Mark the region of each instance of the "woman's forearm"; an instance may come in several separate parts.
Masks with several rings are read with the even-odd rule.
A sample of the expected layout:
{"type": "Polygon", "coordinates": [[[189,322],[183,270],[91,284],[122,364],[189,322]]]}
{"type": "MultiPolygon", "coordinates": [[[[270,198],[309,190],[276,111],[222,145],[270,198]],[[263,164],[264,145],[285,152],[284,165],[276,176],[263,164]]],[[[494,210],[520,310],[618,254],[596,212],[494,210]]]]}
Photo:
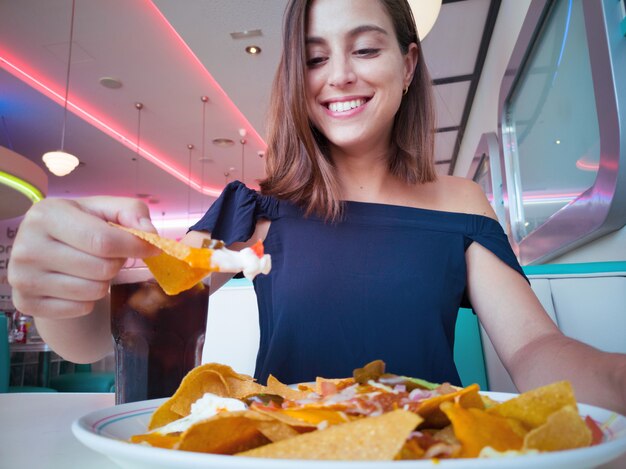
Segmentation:
{"type": "Polygon", "coordinates": [[[626,355],[622,354],[603,352],[593,347],[559,334],[550,334],[530,344],[518,353],[514,365],[514,371],[510,374],[515,375],[515,385],[522,391],[559,380],[567,380],[572,383],[578,402],[590,404],[614,410],[626,414],[626,355]]]}

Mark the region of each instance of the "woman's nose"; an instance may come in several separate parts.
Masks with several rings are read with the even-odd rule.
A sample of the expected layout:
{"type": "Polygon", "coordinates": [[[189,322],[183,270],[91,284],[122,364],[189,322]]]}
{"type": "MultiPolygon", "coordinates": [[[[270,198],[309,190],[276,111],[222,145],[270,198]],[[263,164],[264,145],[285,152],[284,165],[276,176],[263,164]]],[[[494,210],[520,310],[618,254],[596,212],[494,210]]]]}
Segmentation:
{"type": "Polygon", "coordinates": [[[351,65],[350,60],[343,57],[330,58],[328,83],[332,86],[337,87],[341,87],[352,84],[356,81],[356,75],[351,65]]]}

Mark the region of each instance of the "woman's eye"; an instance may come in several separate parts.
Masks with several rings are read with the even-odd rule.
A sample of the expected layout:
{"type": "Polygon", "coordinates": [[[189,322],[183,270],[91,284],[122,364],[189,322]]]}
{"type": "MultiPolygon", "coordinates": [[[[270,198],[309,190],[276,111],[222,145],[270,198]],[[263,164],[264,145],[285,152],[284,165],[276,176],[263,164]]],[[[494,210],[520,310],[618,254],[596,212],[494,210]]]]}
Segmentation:
{"type": "Polygon", "coordinates": [[[359,49],[354,52],[354,54],[358,56],[369,57],[377,55],[380,51],[380,49],[374,48],[362,48],[364,49],[359,49]]]}
{"type": "Polygon", "coordinates": [[[320,57],[312,57],[308,59],[307,58],[306,65],[309,67],[314,67],[322,64],[325,62],[326,58],[322,56],[318,56],[320,57]]]}

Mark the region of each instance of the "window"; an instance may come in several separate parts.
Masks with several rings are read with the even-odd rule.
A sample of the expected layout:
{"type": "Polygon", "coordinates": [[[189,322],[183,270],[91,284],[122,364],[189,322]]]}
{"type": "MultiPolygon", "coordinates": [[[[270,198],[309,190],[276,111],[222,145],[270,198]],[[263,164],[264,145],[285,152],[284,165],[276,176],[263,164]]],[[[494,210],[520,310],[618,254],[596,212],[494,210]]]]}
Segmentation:
{"type": "MultiPolygon", "coordinates": [[[[616,194],[619,179],[625,179],[624,154],[620,155],[620,139],[617,94],[625,90],[616,90],[617,74],[625,74],[616,66],[615,57],[623,60],[626,53],[626,40],[613,44],[607,34],[619,34],[619,13],[603,9],[609,2],[586,2],[582,0],[533,0],[508,68],[513,73],[503,81],[501,95],[500,134],[502,159],[505,170],[504,199],[510,225],[510,237],[523,264],[544,261],[603,234],[621,227],[625,222],[624,203],[616,194]]],[[[626,110],[621,108],[622,117],[626,115],[626,110]]]]}

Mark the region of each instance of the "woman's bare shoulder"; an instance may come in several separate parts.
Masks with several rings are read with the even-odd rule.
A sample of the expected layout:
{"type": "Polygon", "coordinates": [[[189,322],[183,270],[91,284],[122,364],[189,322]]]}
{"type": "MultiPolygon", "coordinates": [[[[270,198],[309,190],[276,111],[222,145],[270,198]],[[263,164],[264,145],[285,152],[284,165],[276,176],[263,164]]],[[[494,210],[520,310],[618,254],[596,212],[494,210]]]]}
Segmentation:
{"type": "Polygon", "coordinates": [[[476,183],[469,179],[461,177],[441,175],[435,184],[435,188],[437,195],[437,200],[441,210],[464,213],[482,215],[496,219],[497,218],[482,188],[476,183]]]}

